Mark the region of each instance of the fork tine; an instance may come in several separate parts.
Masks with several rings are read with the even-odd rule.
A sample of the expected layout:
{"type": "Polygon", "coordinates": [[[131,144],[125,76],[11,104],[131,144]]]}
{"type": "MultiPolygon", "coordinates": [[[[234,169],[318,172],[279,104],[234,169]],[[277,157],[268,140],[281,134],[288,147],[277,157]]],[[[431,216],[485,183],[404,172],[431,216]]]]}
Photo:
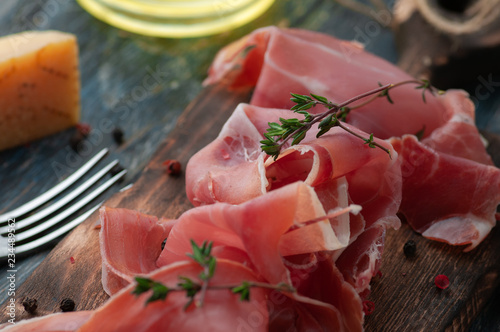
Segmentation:
{"type": "MultiPolygon", "coordinates": [[[[101,178],[106,174],[117,164],[118,164],[118,160],[114,160],[109,164],[94,175],[70,193],[69,193],[56,202],[50,205],[46,208],[26,218],[16,222],[16,231],[20,230],[38,221],[56,211],[77,197],[83,192],[93,185],[101,178]]],[[[9,228],[8,226],[0,227],[0,234],[6,234],[9,228]]]]}
{"type": "MultiPolygon", "coordinates": [[[[103,202],[101,202],[77,218],[54,231],[48,234],[33,241],[19,246],[15,245],[15,250],[16,254],[21,254],[35,249],[41,246],[46,244],[71,230],[87,219],[90,215],[100,207],[103,202]]],[[[0,257],[1,260],[7,257],[0,257]]]]}
{"type": "Polygon", "coordinates": [[[0,224],[6,223],[9,219],[16,218],[25,214],[31,211],[54,197],[67,188],[76,181],[80,178],[87,172],[103,157],[107,154],[108,150],[109,149],[105,148],[102,150],[81,167],[74,173],[64,180],[43,194],[32,200],[24,204],[19,207],[7,212],[0,215],[0,224]]]}
{"type": "MultiPolygon", "coordinates": [[[[22,233],[16,234],[16,242],[20,242],[38,234],[43,231],[55,225],[69,216],[87,204],[107,189],[125,175],[128,171],[124,170],[114,176],[96,189],[91,193],[73,205],[69,208],[63,211],[59,214],[48,220],[22,233]]],[[[18,230],[16,227],[16,232],[18,230]]]]}

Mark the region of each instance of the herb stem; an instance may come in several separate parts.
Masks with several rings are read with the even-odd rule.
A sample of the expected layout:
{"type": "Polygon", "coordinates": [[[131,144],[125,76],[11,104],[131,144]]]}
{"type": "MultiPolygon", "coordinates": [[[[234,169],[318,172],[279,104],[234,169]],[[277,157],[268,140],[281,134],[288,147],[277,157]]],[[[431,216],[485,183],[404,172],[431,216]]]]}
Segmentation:
{"type": "MultiPolygon", "coordinates": [[[[367,140],[364,137],[353,131],[347,127],[345,126],[340,122],[338,122],[338,126],[354,136],[359,138],[363,140],[367,140]]],[[[387,153],[388,153],[390,158],[392,159],[391,156],[390,150],[386,148],[378,143],[373,141],[371,144],[381,149],[387,153]]]]}
{"type": "Polygon", "coordinates": [[[378,88],[363,93],[346,100],[339,104],[330,101],[325,97],[310,93],[310,95],[303,95],[291,93],[292,98],[290,100],[295,103],[291,110],[304,116],[302,120],[294,118],[285,119],[281,117],[279,120],[281,124],[273,122],[269,122],[269,127],[263,135],[265,139],[260,141],[262,150],[276,160],[279,156],[281,150],[291,137],[293,140],[291,145],[299,144],[306,136],[307,132],[311,129],[313,125],[318,124],[318,130],[316,137],[318,138],[326,133],[332,128],[338,126],[353,135],[363,140],[369,147],[374,148],[378,147],[390,155],[390,150],[375,142],[374,141],[373,133],[367,138],[360,135],[347,128],[341,121],[346,121],[347,114],[353,109],[360,108],[372,102],[379,97],[386,97],[389,103],[394,103],[389,94],[390,89],[407,84],[418,84],[417,89],[422,89],[422,100],[426,103],[426,91],[429,90],[432,95],[445,93],[442,91],[438,90],[431,86],[430,82],[426,80],[420,80],[412,79],[392,84],[382,85],[380,82],[378,88]],[[327,108],[325,112],[316,114],[312,114],[306,111],[314,106],[321,105],[327,108]],[[354,102],[370,96],[372,97],[354,106],[349,106],[354,102]]]}
{"type": "MultiPolygon", "coordinates": [[[[358,100],[369,96],[392,88],[396,85],[394,84],[385,84],[387,85],[380,86],[380,87],[364,93],[356,96],[348,100],[343,102],[336,107],[340,108],[348,105],[358,100]]],[[[375,98],[379,96],[374,96],[375,98]]]]}
{"type": "MultiPolygon", "coordinates": [[[[394,84],[387,84],[380,87],[356,96],[349,99],[339,104],[336,104],[332,102],[325,103],[320,101],[313,101],[314,106],[321,104],[329,108],[328,110],[322,113],[313,116],[312,120],[308,122],[301,121],[304,125],[294,131],[290,135],[283,139],[279,145],[280,150],[286,142],[292,137],[296,134],[300,132],[306,132],[315,124],[321,121],[328,116],[335,113],[344,107],[356,101],[391,88],[394,84]]],[[[340,124],[340,120],[336,122],[340,124]]],[[[358,134],[354,136],[360,137],[358,134]]],[[[373,143],[377,146],[380,145],[373,143]]],[[[386,148],[384,151],[388,151],[386,148]]]]}
{"type": "MultiPolygon", "coordinates": [[[[279,291],[292,293],[296,292],[295,288],[294,287],[290,285],[285,283],[271,284],[263,282],[253,282],[245,281],[241,284],[245,284],[247,287],[252,288],[262,288],[274,290],[279,290],[279,291]]],[[[236,285],[226,285],[210,286],[210,290],[234,289],[242,285],[240,284],[236,285]]]]}
{"type": "MultiPolygon", "coordinates": [[[[197,308],[198,307],[202,307],[203,305],[207,289],[208,289],[208,279],[202,281],[202,285],[201,286],[199,299],[196,303],[197,308]]],[[[208,266],[204,266],[204,271],[205,275],[209,275],[209,268],[208,266]]]]}

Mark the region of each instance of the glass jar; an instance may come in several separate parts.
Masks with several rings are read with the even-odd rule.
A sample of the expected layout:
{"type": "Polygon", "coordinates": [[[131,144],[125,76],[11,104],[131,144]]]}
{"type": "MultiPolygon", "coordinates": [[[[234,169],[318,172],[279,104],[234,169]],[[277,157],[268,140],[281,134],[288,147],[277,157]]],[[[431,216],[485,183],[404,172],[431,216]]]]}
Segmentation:
{"type": "Polygon", "coordinates": [[[258,17],[271,6],[274,0],[77,0],[84,9],[97,18],[109,24],[121,29],[144,35],[163,37],[181,38],[188,37],[199,37],[214,34],[233,29],[245,24],[258,17]]]}

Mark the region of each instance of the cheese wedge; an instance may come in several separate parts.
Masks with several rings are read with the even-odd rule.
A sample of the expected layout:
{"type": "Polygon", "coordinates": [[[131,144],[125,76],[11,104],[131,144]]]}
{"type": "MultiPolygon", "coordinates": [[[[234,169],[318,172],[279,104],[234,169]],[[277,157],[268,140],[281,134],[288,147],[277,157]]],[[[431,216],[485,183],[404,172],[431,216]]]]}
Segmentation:
{"type": "Polygon", "coordinates": [[[78,123],[80,115],[80,82],[78,66],[78,49],[76,37],[71,34],[54,31],[33,31],[8,36],[0,38],[0,151],[9,148],[29,142],[65,129],[78,123]]]}

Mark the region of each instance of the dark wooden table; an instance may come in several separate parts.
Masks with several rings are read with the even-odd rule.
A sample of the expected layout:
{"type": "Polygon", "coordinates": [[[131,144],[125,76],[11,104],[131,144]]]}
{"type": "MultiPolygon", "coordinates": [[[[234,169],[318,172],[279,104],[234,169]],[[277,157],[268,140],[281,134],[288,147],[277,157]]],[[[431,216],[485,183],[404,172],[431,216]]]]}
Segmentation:
{"type": "MultiPolygon", "coordinates": [[[[396,63],[398,58],[392,32],[379,26],[377,30],[366,30],[374,24],[371,19],[352,12],[338,5],[332,0],[278,0],[269,11],[255,21],[238,29],[215,36],[191,39],[165,39],[140,36],[119,30],[99,21],[88,14],[75,1],[59,0],[43,0],[29,1],[3,0],[0,9],[0,36],[32,29],[44,30],[54,29],[77,34],[80,51],[82,122],[90,124],[93,130],[88,139],[91,149],[79,155],[70,148],[69,141],[76,129],[71,129],[22,147],[0,152],[0,213],[16,207],[39,195],[70,174],[103,147],[111,148],[107,161],[117,158],[128,171],[125,181],[98,199],[105,199],[125,185],[136,180],[160,144],[176,125],[176,120],[185,108],[202,90],[201,83],[215,54],[221,47],[259,27],[269,25],[289,26],[320,31],[346,39],[354,39],[364,42],[367,50],[396,63]],[[120,145],[114,141],[108,125],[111,123],[125,132],[125,142],[120,145]]],[[[493,133],[500,133],[500,90],[496,86],[489,91],[488,98],[475,98],[478,108],[477,122],[479,127],[493,133]]],[[[51,246],[17,260],[16,288],[20,286],[50,252],[51,246]]],[[[500,301],[494,301],[485,305],[484,312],[470,328],[474,331],[500,331],[500,321],[490,319],[500,312],[500,301]]],[[[0,265],[0,303],[7,299],[7,266],[0,265]]],[[[466,85],[473,95],[483,81],[479,79],[466,85]]],[[[494,74],[495,82],[500,81],[494,74]]]]}

